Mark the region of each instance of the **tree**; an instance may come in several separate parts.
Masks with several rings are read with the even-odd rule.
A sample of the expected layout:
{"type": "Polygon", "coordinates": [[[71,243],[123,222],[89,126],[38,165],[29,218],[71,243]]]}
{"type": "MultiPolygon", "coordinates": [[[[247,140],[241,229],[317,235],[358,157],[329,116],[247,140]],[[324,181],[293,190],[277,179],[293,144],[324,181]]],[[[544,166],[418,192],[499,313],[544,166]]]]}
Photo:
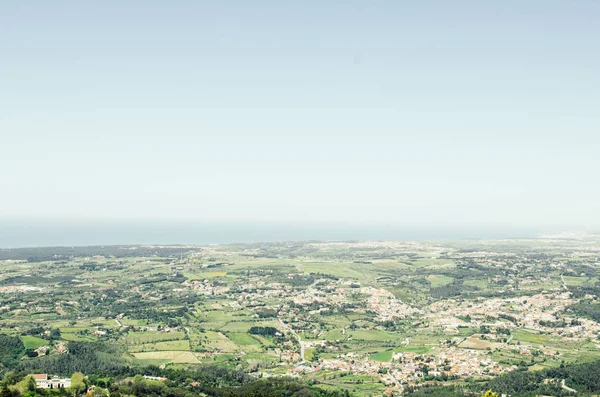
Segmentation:
{"type": "Polygon", "coordinates": [[[33,377],[29,376],[27,380],[27,390],[32,392],[36,390],[36,383],[33,377]]]}
{"type": "Polygon", "coordinates": [[[49,336],[50,340],[56,340],[60,339],[61,335],[60,331],[58,328],[54,328],[50,330],[50,334],[49,336]]]}
{"type": "Polygon", "coordinates": [[[2,388],[0,391],[0,397],[12,397],[12,394],[8,387],[8,385],[5,381],[2,388]]]}
{"type": "Polygon", "coordinates": [[[84,375],[80,372],[77,372],[72,375],[71,380],[71,390],[75,396],[82,394],[87,388],[86,379],[84,375]]]}
{"type": "Polygon", "coordinates": [[[96,387],[96,388],[93,389],[91,393],[93,397],[108,397],[108,392],[104,389],[96,387]]]}
{"type": "Polygon", "coordinates": [[[497,393],[491,391],[493,390],[489,389],[484,393],[482,397],[499,397],[497,393]]]}
{"type": "Polygon", "coordinates": [[[10,371],[12,372],[7,372],[4,377],[3,383],[8,386],[9,385],[14,385],[23,379],[23,375],[20,374],[16,372],[10,371]]]}

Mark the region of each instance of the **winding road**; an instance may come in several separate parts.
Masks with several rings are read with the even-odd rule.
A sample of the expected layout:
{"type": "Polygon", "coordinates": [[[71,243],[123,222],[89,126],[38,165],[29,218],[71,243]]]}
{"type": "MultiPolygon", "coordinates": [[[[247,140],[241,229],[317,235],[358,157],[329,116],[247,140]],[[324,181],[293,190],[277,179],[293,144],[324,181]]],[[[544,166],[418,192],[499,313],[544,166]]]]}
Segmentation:
{"type": "Polygon", "coordinates": [[[565,289],[565,290],[569,291],[569,289],[566,283],[562,274],[561,275],[561,279],[563,286],[565,289]]]}
{"type": "Polygon", "coordinates": [[[301,361],[304,362],[305,360],[305,342],[302,341],[299,335],[295,332],[291,326],[287,325],[280,319],[279,320],[279,321],[283,328],[289,331],[297,340],[300,346],[300,353],[301,361]]]}

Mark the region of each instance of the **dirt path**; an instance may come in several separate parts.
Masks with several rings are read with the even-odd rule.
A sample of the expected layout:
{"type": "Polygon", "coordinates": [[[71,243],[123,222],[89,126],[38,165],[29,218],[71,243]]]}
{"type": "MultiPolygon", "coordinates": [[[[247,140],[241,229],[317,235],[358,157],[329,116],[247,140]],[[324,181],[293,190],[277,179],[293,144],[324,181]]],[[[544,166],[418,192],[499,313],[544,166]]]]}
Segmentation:
{"type": "Polygon", "coordinates": [[[561,275],[561,279],[563,286],[564,289],[568,291],[569,291],[569,289],[566,283],[562,274],[561,275]]]}
{"type": "Polygon", "coordinates": [[[567,386],[566,387],[565,380],[566,379],[562,379],[561,384],[561,386],[563,389],[573,393],[577,393],[577,390],[571,388],[567,386]]]}

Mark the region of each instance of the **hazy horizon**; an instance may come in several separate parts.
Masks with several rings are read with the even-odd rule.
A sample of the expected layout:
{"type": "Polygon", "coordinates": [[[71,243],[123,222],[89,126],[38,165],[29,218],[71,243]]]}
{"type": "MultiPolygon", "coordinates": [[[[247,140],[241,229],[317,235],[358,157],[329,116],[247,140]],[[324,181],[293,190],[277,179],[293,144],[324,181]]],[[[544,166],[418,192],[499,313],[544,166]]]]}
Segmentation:
{"type": "Polygon", "coordinates": [[[533,230],[563,226],[568,230],[600,230],[600,184],[596,183],[600,162],[600,99],[599,2],[529,1],[480,2],[476,1],[365,2],[317,2],[287,3],[228,1],[219,3],[183,0],[173,2],[110,1],[96,2],[6,2],[0,14],[0,49],[3,53],[0,128],[2,137],[0,219],[79,220],[108,219],[119,224],[133,218],[151,222],[234,222],[406,225],[425,229],[433,225],[452,225],[464,231],[472,225],[496,225],[533,230]]]}
{"type": "Polygon", "coordinates": [[[0,249],[36,247],[68,246],[119,245],[161,245],[194,245],[302,241],[347,241],[356,240],[391,241],[443,241],[473,239],[536,238],[542,235],[566,232],[586,232],[593,233],[597,230],[584,230],[560,227],[535,227],[500,225],[451,225],[445,224],[417,225],[381,223],[323,222],[297,222],[223,221],[207,220],[203,221],[135,220],[124,221],[88,220],[84,221],[15,219],[0,219],[0,249]]]}

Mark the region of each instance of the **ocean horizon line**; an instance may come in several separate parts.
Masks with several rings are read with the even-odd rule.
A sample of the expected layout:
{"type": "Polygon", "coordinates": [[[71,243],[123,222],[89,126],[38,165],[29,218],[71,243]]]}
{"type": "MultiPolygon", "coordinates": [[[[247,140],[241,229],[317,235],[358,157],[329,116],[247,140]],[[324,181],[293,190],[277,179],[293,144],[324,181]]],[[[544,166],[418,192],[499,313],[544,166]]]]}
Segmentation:
{"type": "Polygon", "coordinates": [[[536,238],[545,233],[557,233],[565,230],[518,227],[498,227],[478,225],[429,225],[371,224],[315,223],[231,221],[148,221],[138,222],[116,221],[99,222],[21,221],[0,222],[0,248],[14,248],[115,245],[193,245],[266,243],[300,241],[432,241],[472,239],[495,239],[536,238]]]}

